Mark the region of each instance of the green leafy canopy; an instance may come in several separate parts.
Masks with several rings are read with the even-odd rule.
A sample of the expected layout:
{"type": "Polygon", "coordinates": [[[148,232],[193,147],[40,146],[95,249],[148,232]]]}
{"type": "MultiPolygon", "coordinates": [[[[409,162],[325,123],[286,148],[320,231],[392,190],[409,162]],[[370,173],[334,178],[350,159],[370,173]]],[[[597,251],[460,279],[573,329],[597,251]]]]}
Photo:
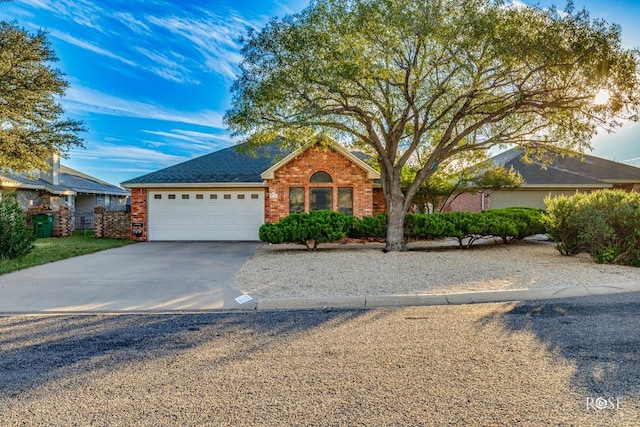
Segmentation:
{"type": "Polygon", "coordinates": [[[236,135],[245,135],[259,143],[279,134],[293,140],[323,133],[345,143],[360,144],[378,159],[390,220],[389,232],[397,237],[386,241],[401,241],[402,219],[422,183],[451,159],[498,146],[512,143],[533,150],[552,150],[558,152],[582,152],[598,129],[612,130],[628,119],[636,119],[640,104],[638,77],[638,51],[621,47],[619,26],[591,19],[586,11],[574,11],[570,2],[564,11],[512,5],[498,0],[317,0],[301,13],[270,21],[261,31],[250,31],[244,40],[242,71],[232,89],[232,106],[225,115],[225,122],[236,135]],[[418,166],[413,183],[402,190],[402,174],[406,165],[418,166]],[[599,104],[593,101],[602,89],[611,95],[607,103],[599,104]]]}
{"type": "Polygon", "coordinates": [[[12,23],[1,21],[0,26],[0,167],[21,171],[47,168],[47,159],[55,152],[63,154],[74,146],[82,146],[82,140],[76,135],[84,130],[82,123],[74,120],[60,118],[64,112],[56,98],[64,95],[67,84],[60,71],[51,67],[50,63],[57,59],[43,31],[33,35],[12,23]]]}

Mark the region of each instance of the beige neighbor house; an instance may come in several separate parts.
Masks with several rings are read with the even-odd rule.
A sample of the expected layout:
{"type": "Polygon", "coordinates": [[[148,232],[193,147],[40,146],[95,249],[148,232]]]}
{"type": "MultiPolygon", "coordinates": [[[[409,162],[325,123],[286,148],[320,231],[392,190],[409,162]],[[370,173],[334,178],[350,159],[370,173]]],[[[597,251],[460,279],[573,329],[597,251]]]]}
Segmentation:
{"type": "Polygon", "coordinates": [[[486,209],[513,207],[520,207],[545,208],[544,200],[547,196],[570,195],[580,192],[588,192],[605,189],[621,189],[627,191],[640,191],[640,168],[625,164],[589,155],[585,155],[581,157],[556,157],[549,163],[543,164],[535,161],[528,163],[523,160],[523,150],[515,148],[497,155],[489,160],[495,165],[503,166],[508,169],[512,167],[523,177],[524,182],[518,189],[487,191],[476,194],[464,194],[453,201],[448,210],[457,211],[480,211],[486,209]]]}
{"type": "Polygon", "coordinates": [[[120,185],[131,190],[131,211],[132,233],[134,240],[258,240],[258,229],[264,222],[275,222],[294,212],[307,212],[311,210],[330,209],[359,217],[374,215],[385,210],[384,199],[378,180],[380,174],[365,162],[361,153],[352,153],[340,145],[330,144],[311,144],[292,151],[270,144],[249,152],[242,145],[230,147],[124,182],[120,185]]]}
{"type": "MultiPolygon", "coordinates": [[[[39,171],[29,174],[6,171],[0,171],[0,193],[16,193],[18,200],[25,211],[40,209],[56,212],[62,207],[69,207],[77,218],[78,222],[86,215],[86,222],[88,227],[92,226],[93,209],[97,206],[103,206],[110,210],[126,210],[129,195],[129,191],[60,164],[59,156],[55,155],[49,160],[50,168],[46,171],[39,171]]],[[[79,223],[77,228],[83,225],[79,223]]]]}

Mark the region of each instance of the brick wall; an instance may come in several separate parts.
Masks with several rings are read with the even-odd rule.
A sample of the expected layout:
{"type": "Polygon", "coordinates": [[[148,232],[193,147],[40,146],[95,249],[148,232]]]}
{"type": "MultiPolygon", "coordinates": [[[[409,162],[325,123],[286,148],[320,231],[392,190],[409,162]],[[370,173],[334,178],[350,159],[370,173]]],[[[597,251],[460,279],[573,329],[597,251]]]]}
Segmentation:
{"type": "Polygon", "coordinates": [[[144,188],[131,188],[131,218],[130,231],[132,240],[141,241],[147,241],[147,190],[144,188]],[[139,230],[141,234],[133,234],[133,232],[139,230]]]}
{"type": "MultiPolygon", "coordinates": [[[[449,203],[445,207],[444,211],[475,212],[480,212],[482,209],[482,193],[470,194],[472,193],[464,193],[459,195],[456,199],[449,203]]],[[[490,209],[490,197],[484,197],[484,209],[490,209]]]]}
{"type": "Polygon", "coordinates": [[[374,216],[380,213],[386,213],[386,201],[382,187],[378,187],[373,189],[373,210],[372,215],[374,216]]]}
{"type": "Polygon", "coordinates": [[[26,213],[27,217],[27,223],[31,226],[33,226],[32,217],[33,215],[44,214],[50,214],[53,216],[52,231],[52,237],[63,237],[71,235],[75,227],[73,219],[73,213],[71,208],[67,206],[60,206],[56,211],[44,206],[37,206],[32,208],[27,209],[26,213]]]}
{"type": "Polygon", "coordinates": [[[309,212],[309,189],[315,187],[333,187],[333,210],[337,210],[338,204],[338,187],[353,187],[353,214],[358,217],[369,216],[373,215],[373,180],[367,178],[367,172],[330,147],[316,147],[310,148],[275,172],[274,179],[269,180],[265,203],[265,221],[270,222],[275,222],[289,214],[289,187],[303,187],[305,192],[305,211],[309,212]],[[311,176],[317,171],[323,171],[329,174],[334,182],[328,183],[310,183],[311,176]]]}
{"type": "Polygon", "coordinates": [[[108,211],[102,206],[98,206],[94,208],[94,220],[95,224],[94,231],[96,237],[101,238],[101,237],[123,239],[132,239],[131,226],[131,216],[130,212],[124,211],[108,211]]]}

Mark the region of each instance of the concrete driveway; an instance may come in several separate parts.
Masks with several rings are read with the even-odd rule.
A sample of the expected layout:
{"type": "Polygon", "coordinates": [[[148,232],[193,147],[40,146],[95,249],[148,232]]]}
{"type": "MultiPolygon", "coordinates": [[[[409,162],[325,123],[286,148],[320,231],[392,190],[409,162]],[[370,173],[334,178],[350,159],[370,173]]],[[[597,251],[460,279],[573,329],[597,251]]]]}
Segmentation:
{"type": "Polygon", "coordinates": [[[233,286],[233,276],[261,244],[257,242],[148,242],[135,244],[47,264],[8,274],[0,275],[0,312],[8,313],[25,312],[87,312],[198,310],[250,308],[255,305],[255,300],[240,304],[234,300],[243,293],[233,286]]]}

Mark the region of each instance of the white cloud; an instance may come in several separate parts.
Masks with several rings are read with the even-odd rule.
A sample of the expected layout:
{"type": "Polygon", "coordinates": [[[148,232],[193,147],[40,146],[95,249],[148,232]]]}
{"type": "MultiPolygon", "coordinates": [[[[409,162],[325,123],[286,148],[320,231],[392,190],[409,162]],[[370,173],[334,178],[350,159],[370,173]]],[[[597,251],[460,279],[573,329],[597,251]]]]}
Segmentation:
{"type": "Polygon", "coordinates": [[[152,16],[148,18],[149,22],[157,26],[168,30],[176,35],[189,41],[201,54],[205,60],[205,65],[211,70],[230,80],[236,79],[236,68],[242,58],[237,40],[244,32],[249,23],[233,16],[226,20],[211,14],[205,14],[205,18],[197,18],[186,16],[158,17],[152,16]]]}
{"type": "Polygon", "coordinates": [[[225,148],[234,144],[234,141],[226,134],[216,134],[178,129],[173,129],[168,132],[167,131],[147,130],[142,130],[142,132],[171,140],[170,145],[175,149],[184,150],[188,152],[208,152],[225,148]]]}
{"type": "Polygon", "coordinates": [[[115,116],[153,119],[170,122],[186,123],[220,129],[224,129],[223,120],[223,114],[210,110],[192,112],[178,111],[159,105],[132,100],[124,99],[95,90],[81,87],[75,85],[68,89],[65,97],[62,101],[66,110],[80,113],[87,112],[115,116]]]}
{"type": "Polygon", "coordinates": [[[115,12],[113,15],[114,18],[118,20],[124,24],[130,29],[139,34],[144,35],[151,35],[151,31],[148,25],[139,19],[138,19],[132,14],[128,12],[115,12]]]}
{"type": "Polygon", "coordinates": [[[100,143],[94,143],[88,142],[85,149],[75,149],[70,151],[70,157],[74,159],[83,159],[98,160],[102,162],[135,163],[142,165],[146,164],[154,166],[157,165],[169,165],[179,163],[189,158],[187,157],[163,153],[158,151],[140,147],[128,145],[119,145],[100,143]]]}
{"type": "Polygon", "coordinates": [[[97,19],[106,14],[105,10],[91,1],[85,0],[19,0],[20,3],[26,4],[32,7],[48,11],[64,18],[72,21],[82,26],[90,28],[104,33],[104,29],[97,23],[101,20],[97,19]]]}
{"type": "Polygon", "coordinates": [[[136,47],[135,50],[150,60],[153,65],[149,65],[141,67],[163,78],[181,83],[189,82],[190,83],[199,83],[199,81],[191,78],[191,69],[183,64],[190,62],[189,60],[182,55],[174,52],[170,52],[176,59],[172,59],[161,53],[151,51],[142,47],[136,47]]]}
{"type": "Polygon", "coordinates": [[[95,45],[84,40],[78,39],[68,34],[64,33],[54,30],[49,33],[54,37],[81,48],[85,49],[106,57],[117,60],[125,64],[133,67],[137,67],[136,63],[128,59],[121,56],[117,55],[112,52],[95,45]]]}

